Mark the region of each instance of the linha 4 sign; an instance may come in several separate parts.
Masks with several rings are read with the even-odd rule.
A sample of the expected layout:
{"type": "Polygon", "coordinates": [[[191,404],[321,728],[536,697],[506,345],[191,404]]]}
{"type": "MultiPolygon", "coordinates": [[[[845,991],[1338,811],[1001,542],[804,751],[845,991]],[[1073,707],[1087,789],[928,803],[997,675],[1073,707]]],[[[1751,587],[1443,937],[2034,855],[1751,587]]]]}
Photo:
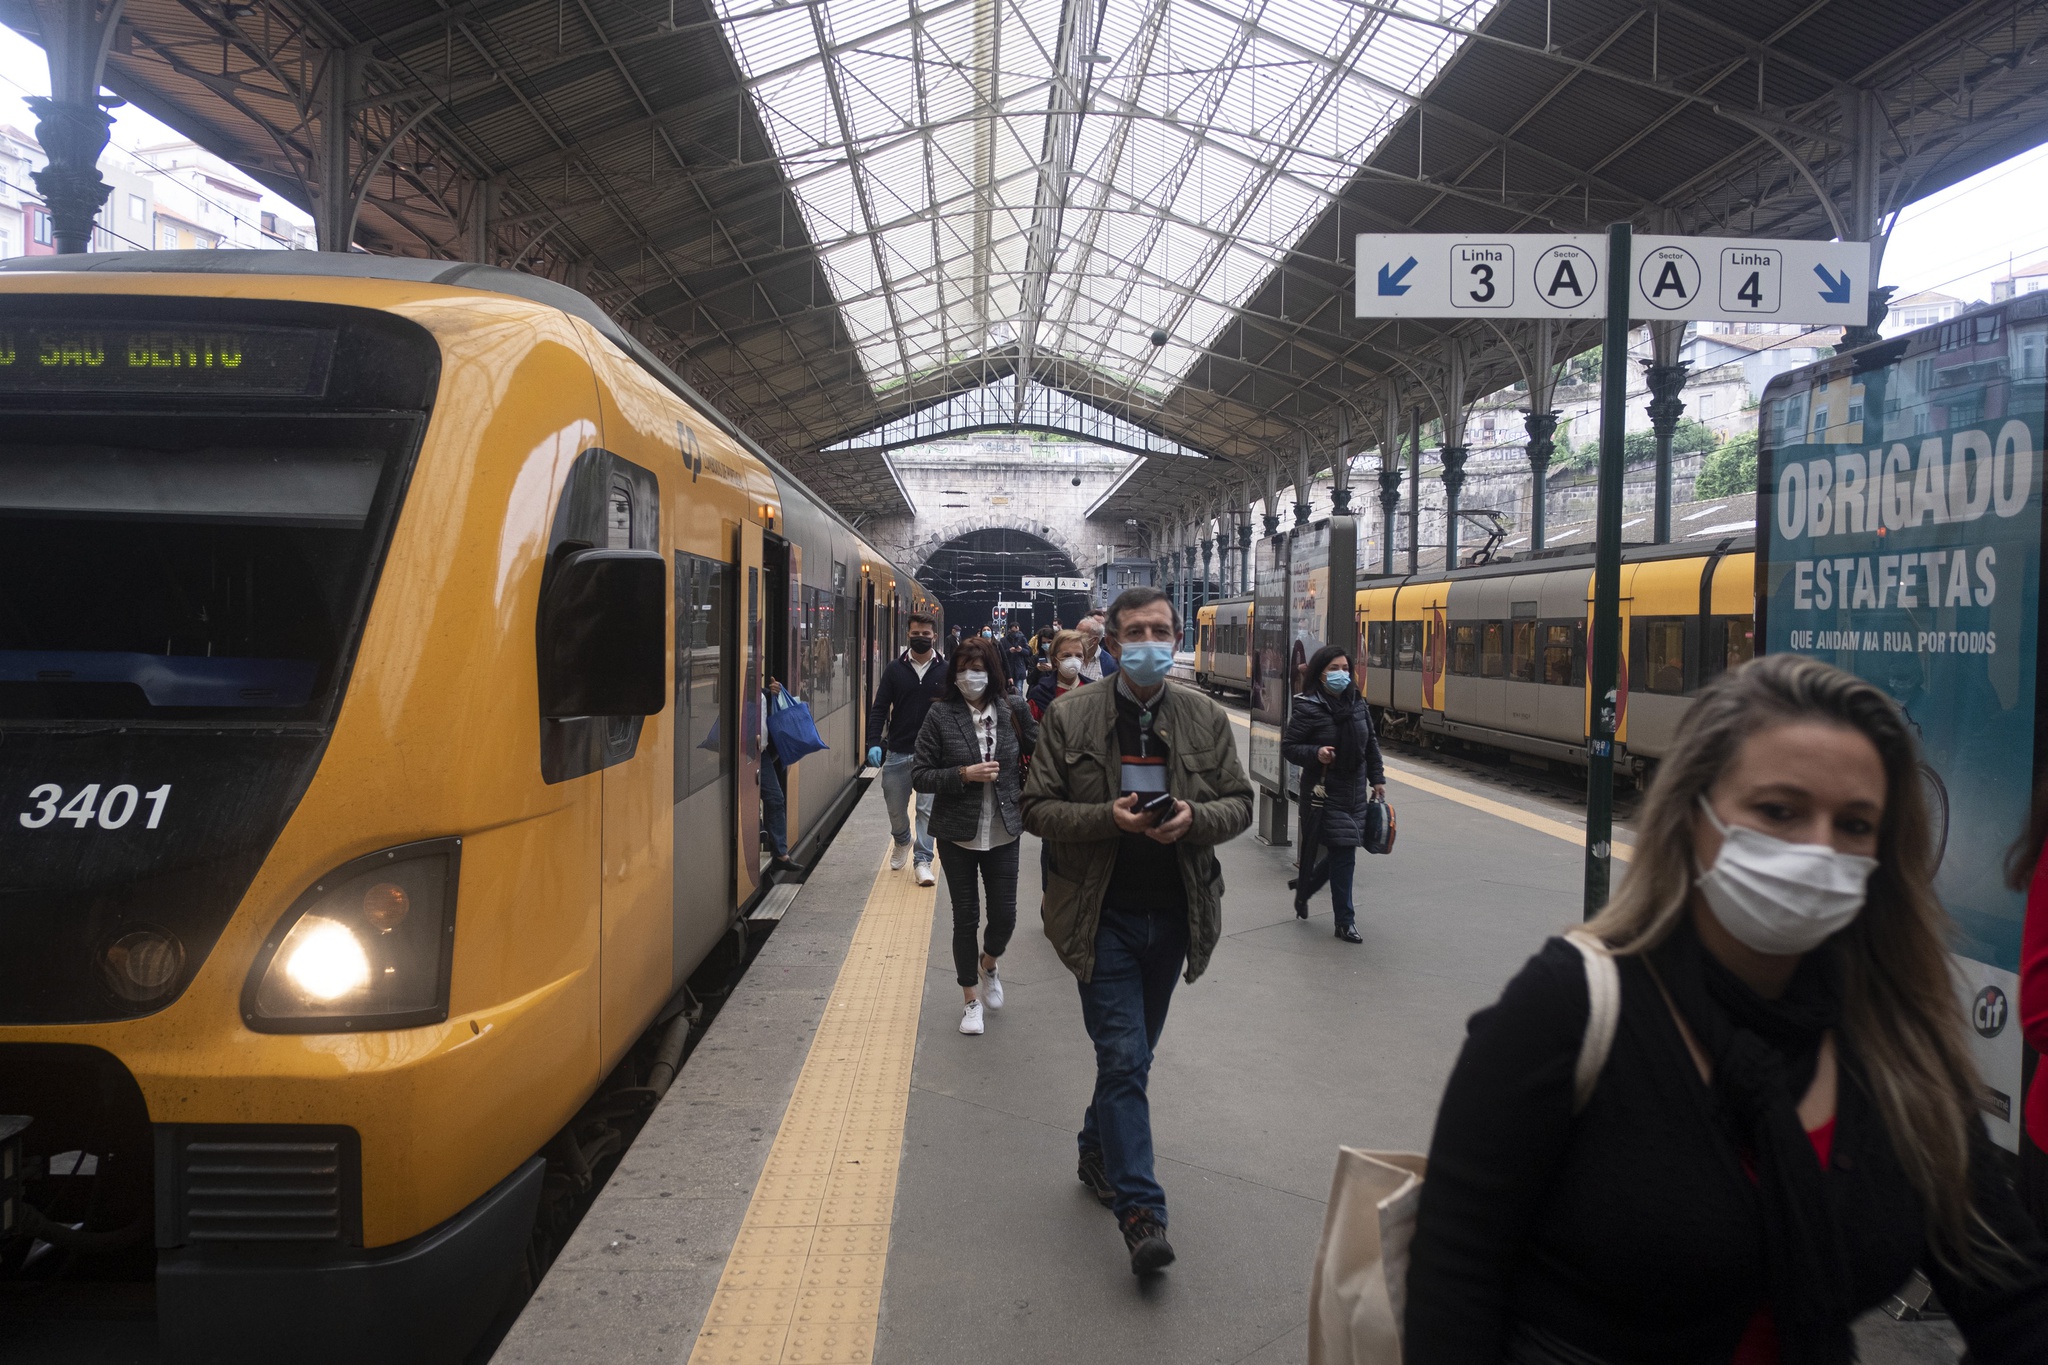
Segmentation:
{"type": "MultiPolygon", "coordinates": [[[[1356,240],[1359,318],[1447,318],[1474,314],[1510,318],[1596,318],[1605,316],[1607,240],[1600,234],[1540,235],[1359,234],[1356,240]]],[[[1869,250],[1868,244],[1645,235],[1632,238],[1632,320],[1752,319],[1804,325],[1860,325],[1868,320],[1869,250]]]]}

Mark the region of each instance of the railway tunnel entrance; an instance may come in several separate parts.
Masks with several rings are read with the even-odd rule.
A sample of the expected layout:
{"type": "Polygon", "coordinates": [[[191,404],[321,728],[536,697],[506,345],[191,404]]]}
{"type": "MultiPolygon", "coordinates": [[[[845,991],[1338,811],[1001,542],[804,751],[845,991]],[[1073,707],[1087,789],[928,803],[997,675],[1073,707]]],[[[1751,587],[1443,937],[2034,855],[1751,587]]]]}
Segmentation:
{"type": "Polygon", "coordinates": [[[949,627],[957,624],[965,634],[989,625],[1021,625],[1027,632],[1055,620],[1070,627],[1089,609],[1089,592],[1082,588],[1047,589],[1036,584],[1042,581],[1080,583],[1084,573],[1071,556],[1042,535],[1010,527],[989,527],[954,536],[933,549],[917,570],[917,577],[941,600],[949,627]]]}

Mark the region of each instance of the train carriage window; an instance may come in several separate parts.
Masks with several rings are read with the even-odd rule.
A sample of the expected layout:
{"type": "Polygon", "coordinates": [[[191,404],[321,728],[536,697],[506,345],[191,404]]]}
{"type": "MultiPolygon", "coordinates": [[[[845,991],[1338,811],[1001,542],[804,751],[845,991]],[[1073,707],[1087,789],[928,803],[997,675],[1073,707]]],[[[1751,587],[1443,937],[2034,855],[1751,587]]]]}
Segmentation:
{"type": "Polygon", "coordinates": [[[1477,676],[1480,671],[1480,641],[1481,627],[1476,624],[1455,624],[1450,627],[1449,672],[1461,676],[1477,676]]]}
{"type": "Polygon", "coordinates": [[[1553,620],[1541,623],[1542,653],[1541,681],[1547,685],[1570,686],[1575,684],[1575,670],[1582,668],[1579,645],[1574,622],[1553,620]]]}
{"type": "Polygon", "coordinates": [[[1197,649],[1204,654],[1213,656],[1215,649],[1212,639],[1213,625],[1206,623],[1199,625],[1199,635],[1197,649]]]}
{"type": "Polygon", "coordinates": [[[1714,623],[1719,640],[1719,647],[1715,652],[1719,672],[1733,669],[1755,657],[1755,619],[1751,614],[1716,617],[1714,623]]]}
{"type": "Polygon", "coordinates": [[[1481,676],[1489,678],[1501,678],[1505,673],[1504,624],[1497,621],[1483,622],[1480,665],[1481,676]]]}
{"type": "Polygon", "coordinates": [[[1369,667],[1386,667],[1389,662],[1389,638],[1391,622],[1371,622],[1366,625],[1367,663],[1369,667]]]}
{"type": "Polygon", "coordinates": [[[722,741],[719,720],[726,696],[724,672],[730,610],[727,596],[730,573],[726,564],[692,555],[676,555],[676,688],[679,731],[675,748],[675,797],[676,801],[718,780],[726,771],[726,747],[722,741]]]}
{"type": "Polygon", "coordinates": [[[1685,617],[1643,618],[1633,633],[1636,658],[1631,673],[1631,683],[1652,694],[1685,695],[1691,688],[1689,637],[1693,620],[1685,617]]]}
{"type": "Polygon", "coordinates": [[[1420,671],[1422,664],[1422,623],[1418,621],[1395,622],[1395,641],[1396,667],[1401,670],[1420,671]]]}
{"type": "Polygon", "coordinates": [[[1509,675],[1511,679],[1524,682],[1536,681],[1538,626],[1536,620],[1518,619],[1511,624],[1510,657],[1509,675]]]}

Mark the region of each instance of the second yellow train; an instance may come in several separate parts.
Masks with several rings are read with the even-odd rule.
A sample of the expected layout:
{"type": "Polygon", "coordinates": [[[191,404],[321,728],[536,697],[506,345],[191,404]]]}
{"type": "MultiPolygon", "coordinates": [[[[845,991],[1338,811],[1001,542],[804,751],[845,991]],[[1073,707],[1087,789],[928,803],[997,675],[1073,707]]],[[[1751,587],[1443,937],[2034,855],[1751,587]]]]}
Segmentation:
{"type": "MultiPolygon", "coordinates": [[[[1583,765],[1591,702],[1587,682],[1593,555],[1580,552],[1461,569],[1453,573],[1370,579],[1355,595],[1359,677],[1383,733],[1392,738],[1427,744],[1448,737],[1547,760],[1583,765]]],[[[1641,780],[1669,747],[1690,700],[1704,683],[1755,654],[1755,555],[1753,531],[1701,543],[1631,547],[1623,555],[1621,590],[1624,654],[1616,769],[1641,780]]],[[[1213,690],[1254,694],[1273,680],[1291,691],[1299,688],[1295,661],[1257,645],[1253,597],[1235,597],[1206,605],[1197,612],[1195,678],[1213,690]]]]}

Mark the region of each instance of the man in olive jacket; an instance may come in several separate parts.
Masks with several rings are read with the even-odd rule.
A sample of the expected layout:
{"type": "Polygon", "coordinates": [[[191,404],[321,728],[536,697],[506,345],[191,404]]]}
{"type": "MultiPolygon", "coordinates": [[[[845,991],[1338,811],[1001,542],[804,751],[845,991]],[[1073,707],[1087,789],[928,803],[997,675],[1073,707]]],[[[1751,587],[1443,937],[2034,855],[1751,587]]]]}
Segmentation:
{"type": "Polygon", "coordinates": [[[1205,695],[1166,683],[1182,624],[1169,598],[1157,588],[1125,590],[1108,609],[1107,628],[1120,647],[1118,674],[1066,694],[1047,709],[1023,796],[1025,827],[1046,842],[1042,917],[1046,934],[1079,983],[1084,1019],[1098,1056],[1095,1091],[1079,1137],[1079,1178],[1117,1215],[1135,1274],[1158,1270],[1175,1259],[1165,1235],[1165,1197],[1155,1178],[1147,1092],[1149,1070],[1178,975],[1192,982],[1202,973],[1220,936],[1223,881],[1213,847],[1241,833],[1251,823],[1252,797],[1226,713],[1205,695]],[[1139,807],[1162,794],[1172,800],[1153,812],[1139,807]]]}

